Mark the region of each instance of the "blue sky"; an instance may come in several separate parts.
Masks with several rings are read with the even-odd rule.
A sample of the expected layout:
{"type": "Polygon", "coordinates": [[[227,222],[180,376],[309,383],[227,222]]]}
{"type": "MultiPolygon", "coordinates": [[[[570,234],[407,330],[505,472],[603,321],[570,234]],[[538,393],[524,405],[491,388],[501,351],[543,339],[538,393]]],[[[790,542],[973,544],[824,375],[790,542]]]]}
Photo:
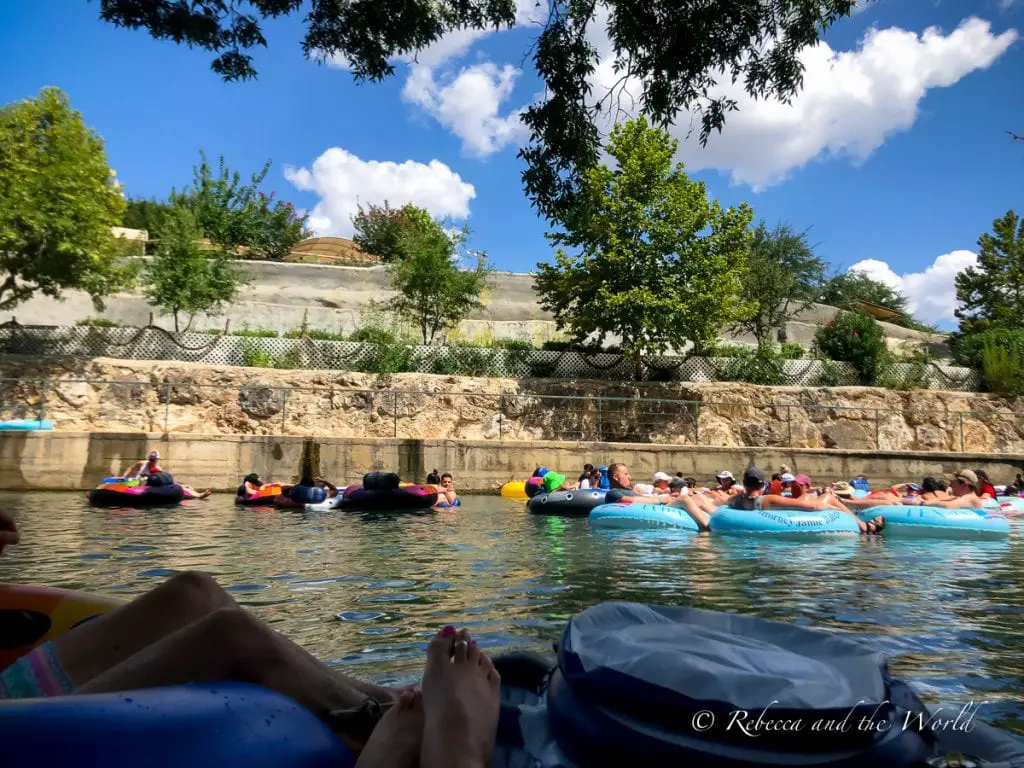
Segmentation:
{"type": "MultiPolygon", "coordinates": [[[[349,216],[357,201],[415,202],[473,228],[472,246],[487,250],[498,269],[524,271],[551,256],[544,230],[523,193],[516,150],[524,136],[515,113],[537,97],[540,84],[523,54],[535,32],[529,28],[535,0],[521,0],[522,26],[490,35],[452,35],[411,64],[399,63],[395,77],[380,85],[355,85],[343,62],[321,65],[302,58],[300,17],[268,24],[269,49],[256,52],[259,81],[227,85],[209,70],[210,55],[101,23],[96,0],[10,0],[0,4],[0,103],[32,96],[44,85],[58,85],[106,141],[109,159],[130,196],[159,197],[187,183],[200,149],[247,173],[273,159],[266,188],[312,212],[321,234],[350,234],[349,216]]],[[[825,46],[806,53],[806,90],[792,106],[745,103],[706,150],[685,139],[679,156],[724,204],[749,201],[758,217],[811,229],[819,254],[841,270],[857,265],[907,292],[919,317],[947,326],[953,307],[952,276],[972,261],[977,239],[1008,208],[1022,209],[1024,143],[1012,143],[1004,130],[1024,131],[1019,75],[1024,69],[1024,0],[876,0],[828,33],[825,46]]],[[[688,117],[682,115],[675,132],[684,140],[688,117]]],[[[592,34],[599,49],[605,44],[599,23],[592,34]]],[[[598,89],[609,74],[602,70],[595,79],[598,89]]]]}

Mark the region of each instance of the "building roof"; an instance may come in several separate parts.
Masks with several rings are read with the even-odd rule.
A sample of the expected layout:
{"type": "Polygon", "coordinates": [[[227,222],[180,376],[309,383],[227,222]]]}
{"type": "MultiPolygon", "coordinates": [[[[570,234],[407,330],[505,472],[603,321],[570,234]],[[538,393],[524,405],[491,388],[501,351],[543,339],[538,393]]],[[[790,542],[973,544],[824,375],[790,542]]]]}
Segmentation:
{"type": "Polygon", "coordinates": [[[860,300],[856,300],[851,303],[851,307],[862,311],[877,320],[885,321],[901,318],[903,314],[886,307],[860,300]]]}

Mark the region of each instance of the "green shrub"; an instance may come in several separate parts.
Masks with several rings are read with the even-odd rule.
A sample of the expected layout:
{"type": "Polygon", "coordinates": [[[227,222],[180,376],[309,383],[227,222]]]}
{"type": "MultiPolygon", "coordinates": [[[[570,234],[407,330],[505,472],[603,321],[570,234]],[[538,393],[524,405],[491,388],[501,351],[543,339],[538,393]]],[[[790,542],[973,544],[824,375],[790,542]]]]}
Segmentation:
{"type": "Polygon", "coordinates": [[[243,329],[231,331],[232,336],[247,338],[278,338],[279,335],[277,331],[269,329],[244,327],[243,329]]]}
{"type": "Polygon", "coordinates": [[[837,387],[844,385],[844,377],[842,372],[838,365],[833,361],[829,360],[822,360],[822,366],[816,382],[817,386],[826,387],[837,387]]]}
{"type": "Polygon", "coordinates": [[[346,334],[339,332],[334,332],[323,329],[311,328],[302,329],[298,328],[287,332],[283,334],[283,338],[290,339],[296,339],[305,338],[322,341],[346,341],[350,339],[346,334]]]}
{"type": "Polygon", "coordinates": [[[78,326],[99,327],[107,328],[120,327],[125,327],[125,325],[116,321],[104,318],[94,318],[90,317],[79,321],[75,324],[78,326]]]}
{"type": "Polygon", "coordinates": [[[768,386],[775,386],[782,385],[785,381],[785,376],[783,368],[783,357],[772,347],[766,345],[756,349],[744,349],[741,353],[732,353],[727,363],[719,368],[718,375],[721,381],[737,381],[768,386]]]}
{"type": "Polygon", "coordinates": [[[748,358],[750,354],[754,351],[754,348],[745,346],[726,344],[720,344],[710,348],[705,352],[703,356],[714,358],[748,358]]]}
{"type": "Polygon", "coordinates": [[[985,331],[964,336],[958,334],[951,339],[951,343],[954,359],[959,364],[981,371],[983,354],[986,345],[1003,348],[1020,359],[1024,360],[1024,330],[989,329],[985,331]]]}
{"type": "Polygon", "coordinates": [[[988,391],[1005,396],[1019,396],[1024,394],[1024,360],[1020,354],[1005,347],[993,339],[988,339],[982,348],[980,372],[983,386],[988,391]]]}
{"type": "Polygon", "coordinates": [[[243,342],[242,353],[243,365],[246,367],[259,367],[268,368],[273,367],[274,359],[274,355],[268,351],[263,349],[255,342],[245,339],[243,342]]]}
{"type": "Polygon", "coordinates": [[[815,345],[826,358],[837,361],[851,363],[857,371],[860,383],[864,385],[874,385],[890,358],[883,329],[875,319],[861,312],[842,312],[826,325],[818,329],[815,336],[815,345]]]}
{"type": "Polygon", "coordinates": [[[784,360],[797,360],[802,359],[807,351],[800,344],[792,343],[786,343],[781,346],[780,355],[784,360]]]}

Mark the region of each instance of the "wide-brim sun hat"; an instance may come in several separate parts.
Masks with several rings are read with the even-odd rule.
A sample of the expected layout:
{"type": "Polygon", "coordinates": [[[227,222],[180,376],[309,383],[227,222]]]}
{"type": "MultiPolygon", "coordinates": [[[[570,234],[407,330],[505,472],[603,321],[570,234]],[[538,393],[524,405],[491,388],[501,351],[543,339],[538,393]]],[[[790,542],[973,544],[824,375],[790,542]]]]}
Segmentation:
{"type": "Polygon", "coordinates": [[[543,481],[543,486],[546,492],[551,492],[557,490],[565,483],[566,477],[557,472],[549,470],[544,476],[543,481]]]}

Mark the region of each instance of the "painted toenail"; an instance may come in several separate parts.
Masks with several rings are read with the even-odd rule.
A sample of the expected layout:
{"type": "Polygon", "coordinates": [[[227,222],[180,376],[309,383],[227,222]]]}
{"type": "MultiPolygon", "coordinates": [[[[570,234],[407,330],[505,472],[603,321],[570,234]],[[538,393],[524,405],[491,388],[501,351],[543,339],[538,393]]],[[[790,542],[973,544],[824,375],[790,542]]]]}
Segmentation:
{"type": "Polygon", "coordinates": [[[446,625],[441,631],[440,635],[447,637],[456,634],[456,631],[454,627],[450,625],[446,625]]]}

